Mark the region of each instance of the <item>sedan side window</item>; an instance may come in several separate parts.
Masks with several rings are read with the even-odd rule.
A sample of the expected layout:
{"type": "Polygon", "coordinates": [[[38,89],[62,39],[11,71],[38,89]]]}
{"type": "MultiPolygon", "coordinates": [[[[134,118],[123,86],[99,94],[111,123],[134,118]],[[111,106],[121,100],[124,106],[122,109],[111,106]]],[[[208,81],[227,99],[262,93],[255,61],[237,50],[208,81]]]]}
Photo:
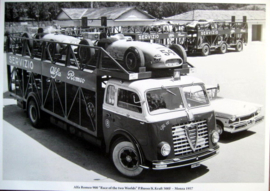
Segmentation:
{"type": "Polygon", "coordinates": [[[140,100],[137,94],[131,91],[122,89],[119,89],[118,94],[118,99],[117,106],[121,108],[127,109],[135,112],[142,113],[142,110],[140,100]]]}

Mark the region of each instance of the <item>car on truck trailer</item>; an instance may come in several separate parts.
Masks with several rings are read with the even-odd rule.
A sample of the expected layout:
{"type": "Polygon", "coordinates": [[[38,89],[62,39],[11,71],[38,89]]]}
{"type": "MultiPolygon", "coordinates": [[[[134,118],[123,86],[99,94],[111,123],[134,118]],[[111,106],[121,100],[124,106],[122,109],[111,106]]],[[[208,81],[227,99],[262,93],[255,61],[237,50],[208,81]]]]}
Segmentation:
{"type": "Polygon", "coordinates": [[[78,50],[82,47],[94,49],[97,59],[92,60],[92,67],[80,68],[80,60],[77,60],[74,51],[73,44],[65,43],[67,53],[65,62],[56,61],[51,53],[49,44],[58,42],[44,41],[36,39],[30,39],[41,42],[41,53],[29,48],[29,38],[14,37],[7,49],[7,71],[9,92],[17,101],[19,106],[26,110],[31,124],[36,128],[41,128],[48,119],[61,126],[70,133],[78,136],[105,150],[107,154],[111,156],[113,163],[118,171],[124,175],[130,177],[140,176],[144,170],[163,170],[186,166],[197,167],[204,161],[216,156],[219,152],[219,135],[215,126],[215,115],[208,98],[204,83],[200,80],[188,75],[190,68],[186,62],[177,69],[167,69],[161,74],[155,74],[155,71],[146,71],[142,68],[136,73],[127,71],[105,51],[99,47],[91,47],[84,45],[76,45],[78,50]],[[196,88],[203,92],[204,97],[195,97],[190,94],[196,88]],[[106,66],[107,59],[104,59],[103,53],[115,63],[116,67],[106,66]]]}
{"type": "Polygon", "coordinates": [[[189,54],[200,52],[204,56],[208,55],[213,51],[218,51],[223,54],[227,52],[228,48],[233,48],[238,52],[243,50],[243,44],[247,44],[248,34],[248,25],[246,21],[246,17],[243,17],[243,22],[235,22],[235,17],[232,17],[232,22],[225,22],[209,20],[204,20],[194,21],[186,25],[186,30],[187,34],[186,43],[187,45],[186,49],[189,54]]]}

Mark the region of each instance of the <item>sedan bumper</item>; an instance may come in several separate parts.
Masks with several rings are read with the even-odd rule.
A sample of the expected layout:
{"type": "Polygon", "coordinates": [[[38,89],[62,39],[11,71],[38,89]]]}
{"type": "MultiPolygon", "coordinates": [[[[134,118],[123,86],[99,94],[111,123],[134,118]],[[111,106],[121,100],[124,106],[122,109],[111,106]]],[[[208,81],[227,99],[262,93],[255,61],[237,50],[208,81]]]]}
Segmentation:
{"type": "Polygon", "coordinates": [[[252,127],[260,122],[262,122],[264,118],[264,116],[256,116],[254,117],[253,117],[249,119],[241,121],[237,121],[233,123],[232,122],[229,126],[225,126],[224,128],[224,131],[231,133],[234,133],[246,130],[252,127]]]}

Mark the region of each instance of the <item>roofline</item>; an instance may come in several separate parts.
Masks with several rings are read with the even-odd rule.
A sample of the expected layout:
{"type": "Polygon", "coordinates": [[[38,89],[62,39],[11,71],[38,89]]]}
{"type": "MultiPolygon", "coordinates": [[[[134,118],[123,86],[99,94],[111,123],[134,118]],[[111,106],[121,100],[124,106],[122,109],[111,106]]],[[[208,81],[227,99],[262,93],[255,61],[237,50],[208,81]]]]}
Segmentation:
{"type": "Polygon", "coordinates": [[[119,19],[121,20],[113,20],[116,22],[131,21],[146,21],[144,22],[149,21],[154,21],[157,19],[146,19],[134,20],[136,19],[132,20],[133,19],[129,20],[119,19]]]}
{"type": "MultiPolygon", "coordinates": [[[[242,11],[240,12],[245,11],[245,12],[248,11],[257,11],[260,12],[258,11],[265,12],[267,11],[263,10],[211,10],[205,9],[207,10],[201,9],[195,9],[197,10],[193,10],[189,11],[179,14],[168,17],[164,17],[164,19],[177,20],[175,19],[170,18],[173,17],[177,17],[175,16],[186,14],[190,12],[199,11],[242,11]]],[[[185,21],[184,19],[183,21],[185,21]]],[[[190,21],[189,19],[188,21],[190,21]]]]}

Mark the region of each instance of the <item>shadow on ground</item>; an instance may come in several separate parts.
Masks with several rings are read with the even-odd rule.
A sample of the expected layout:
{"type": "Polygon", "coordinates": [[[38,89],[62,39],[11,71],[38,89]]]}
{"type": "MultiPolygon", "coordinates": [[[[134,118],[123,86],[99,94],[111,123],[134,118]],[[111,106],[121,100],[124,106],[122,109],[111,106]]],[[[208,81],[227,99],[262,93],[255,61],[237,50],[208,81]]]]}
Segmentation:
{"type": "Polygon", "coordinates": [[[240,133],[236,133],[230,134],[232,133],[227,133],[225,132],[221,137],[220,142],[225,144],[230,143],[243,139],[252,135],[256,133],[255,132],[247,130],[246,131],[238,132],[240,133]]]}

